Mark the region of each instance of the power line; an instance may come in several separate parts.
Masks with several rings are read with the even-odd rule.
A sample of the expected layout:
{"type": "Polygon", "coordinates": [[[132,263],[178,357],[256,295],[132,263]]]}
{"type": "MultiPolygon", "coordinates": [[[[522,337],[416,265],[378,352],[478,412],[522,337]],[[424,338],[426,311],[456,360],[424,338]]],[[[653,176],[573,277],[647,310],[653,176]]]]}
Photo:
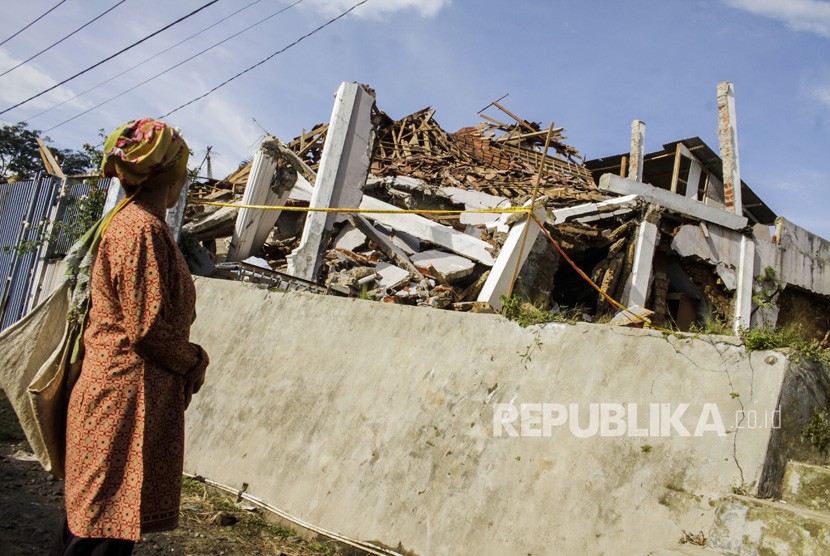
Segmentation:
{"type": "Polygon", "coordinates": [[[194,15],[219,1],[220,0],[212,0],[195,10],[136,42],[74,75],[12,106],[0,111],[0,115],[4,114],[34,99],[39,97],[103,64],[138,45],[194,15]]]}
{"type": "Polygon", "coordinates": [[[228,41],[245,32],[284,12],[305,0],[296,0],[295,2],[287,6],[268,16],[209,47],[204,49],[143,81],[116,95],[68,119],[63,121],[43,132],[48,132],[54,129],[72,121],[126,94],[134,91],[138,88],[179,67],[214,48],[223,44],[228,41]]]}
{"type": "Polygon", "coordinates": [[[61,1],[41,15],[24,27],[16,32],[12,35],[1,42],[0,41],[0,46],[4,45],[4,44],[18,35],[27,29],[54,10],[67,0],[61,0],[61,1]]]}
{"type": "Polygon", "coordinates": [[[161,116],[159,118],[164,118],[202,99],[241,76],[261,65],[299,43],[303,40],[313,35],[338,20],[344,17],[349,13],[358,7],[366,3],[369,0],[362,0],[355,4],[342,13],[281,49],[277,51],[255,64],[242,71],[216,86],[207,92],[197,97],[161,116]]]}
{"type": "Polygon", "coordinates": [[[57,41],[25,60],[19,63],[15,66],[7,70],[0,75],[2,77],[21,66],[29,62],[49,50],[56,46],[99,19],[126,1],[127,0],[120,0],[119,2],[83,25],[57,41]]]}
{"type": "Polygon", "coordinates": [[[89,25],[93,23],[126,1],[127,0],[120,0],[119,2],[83,25],[62,38],[23,61],[22,61],[15,66],[7,70],[0,74],[0,77],[2,77],[23,65],[27,63],[71,37],[89,25]]]}
{"type": "Polygon", "coordinates": [[[263,0],[254,0],[254,1],[219,20],[211,25],[195,33],[173,45],[165,49],[119,73],[101,82],[94,86],[59,103],[28,118],[28,122],[59,107],[96,89],[116,79],[167,52],[177,47],[191,39],[207,31],[239,13],[262,1],[263,0]]]}

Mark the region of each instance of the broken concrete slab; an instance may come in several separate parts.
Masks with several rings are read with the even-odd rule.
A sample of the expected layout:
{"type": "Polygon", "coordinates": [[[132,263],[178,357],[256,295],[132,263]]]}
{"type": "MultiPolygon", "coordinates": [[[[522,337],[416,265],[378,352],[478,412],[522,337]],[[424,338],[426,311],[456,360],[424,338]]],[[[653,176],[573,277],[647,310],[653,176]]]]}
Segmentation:
{"type": "Polygon", "coordinates": [[[423,252],[415,254],[411,258],[412,263],[421,269],[427,269],[431,267],[440,274],[443,279],[451,283],[465,278],[471,274],[475,267],[475,263],[467,258],[454,254],[438,250],[428,250],[423,252]]]}
{"type": "Polygon", "coordinates": [[[650,202],[655,203],[674,211],[735,230],[743,229],[747,224],[747,218],[712,205],[708,205],[650,185],[610,174],[605,174],[600,178],[599,189],[625,195],[637,194],[650,202]]]}
{"type": "Polygon", "coordinates": [[[354,251],[366,244],[367,240],[366,235],[355,227],[351,222],[347,222],[334,240],[333,247],[337,249],[343,249],[349,251],[354,251]]]}
{"type": "MultiPolygon", "coordinates": [[[[463,204],[466,210],[491,209],[506,207],[511,205],[510,201],[504,197],[491,195],[480,191],[462,189],[457,187],[444,187],[439,190],[449,197],[452,202],[456,204],[463,204]]],[[[483,224],[497,220],[500,215],[499,213],[464,213],[460,215],[460,220],[461,224],[476,225],[483,224]]]]}
{"type": "MultiPolygon", "coordinates": [[[[495,262],[490,252],[491,247],[487,242],[471,237],[448,226],[442,225],[415,214],[399,214],[365,213],[366,218],[379,222],[394,229],[408,233],[424,240],[446,248],[451,251],[490,266],[495,262]]],[[[371,209],[395,211],[401,210],[394,206],[364,194],[360,209],[371,209]]]]}
{"type": "Polygon", "coordinates": [[[234,207],[222,207],[215,211],[198,220],[195,220],[184,225],[182,229],[186,232],[193,235],[197,241],[204,241],[232,235],[234,227],[238,214],[238,209],[234,207]]]}
{"type": "Polygon", "coordinates": [[[421,274],[406,254],[393,242],[391,238],[377,229],[365,218],[358,214],[350,218],[350,222],[354,225],[367,237],[389,258],[420,278],[421,274]]]}
{"type": "Polygon", "coordinates": [[[555,226],[580,217],[596,216],[599,218],[621,214],[620,210],[628,209],[624,212],[628,212],[636,206],[639,197],[635,193],[621,197],[593,203],[588,203],[571,207],[553,210],[548,217],[547,222],[550,226],[555,226]]]}
{"type": "Polygon", "coordinates": [[[378,285],[383,290],[394,289],[404,284],[410,280],[411,275],[409,271],[391,264],[384,262],[379,262],[375,268],[376,273],[381,276],[378,285]]]}

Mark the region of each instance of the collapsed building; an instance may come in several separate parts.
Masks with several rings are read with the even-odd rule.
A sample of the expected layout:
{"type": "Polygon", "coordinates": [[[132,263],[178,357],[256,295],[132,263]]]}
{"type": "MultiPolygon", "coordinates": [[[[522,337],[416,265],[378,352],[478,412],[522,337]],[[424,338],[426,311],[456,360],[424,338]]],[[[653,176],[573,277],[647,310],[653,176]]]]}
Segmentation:
{"type": "Polygon", "coordinates": [[[580,320],[643,322],[685,330],[713,321],[727,328],[797,324],[826,346],[830,332],[830,278],[823,268],[830,252],[828,242],[775,214],[740,177],[732,84],[718,85],[720,156],[697,137],[672,142],[656,153],[644,153],[645,123],[632,122],[631,152],[587,161],[566,140],[563,130],[521,118],[497,100],[480,112],[482,123],[450,133],[441,128],[431,107],[395,120],[376,107],[374,90],[352,82],[340,86],[330,124],[319,124],[288,142],[266,136],[252,161],[224,180],[203,181],[191,187],[191,195],[210,203],[282,207],[283,211],[190,204],[186,214],[185,234],[198,257],[192,257],[196,273],[253,281],[278,289],[297,289],[462,311],[500,311],[508,298],[528,303],[532,310],[565,313],[580,320]],[[529,216],[530,203],[544,232],[529,216]]]}

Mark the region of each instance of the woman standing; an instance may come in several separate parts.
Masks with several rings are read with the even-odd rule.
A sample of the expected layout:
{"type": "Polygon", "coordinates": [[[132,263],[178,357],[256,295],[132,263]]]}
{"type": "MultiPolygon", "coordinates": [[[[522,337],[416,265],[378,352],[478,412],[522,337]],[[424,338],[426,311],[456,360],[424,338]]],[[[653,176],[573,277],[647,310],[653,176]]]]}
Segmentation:
{"type": "Polygon", "coordinates": [[[165,209],[174,206],[186,181],[188,147],[177,131],[158,120],[142,119],[127,123],[105,140],[102,166],[106,177],[117,176],[129,197],[124,207],[113,216],[104,232],[91,276],[91,307],[84,337],[85,353],[81,374],[70,396],[67,420],[66,478],[65,490],[67,521],[51,549],[54,556],[129,554],[142,533],[174,529],[178,524],[184,441],[184,410],[203,383],[208,356],[200,346],[189,342],[190,325],[194,317],[195,290],[190,273],[165,222],[165,209]]]}

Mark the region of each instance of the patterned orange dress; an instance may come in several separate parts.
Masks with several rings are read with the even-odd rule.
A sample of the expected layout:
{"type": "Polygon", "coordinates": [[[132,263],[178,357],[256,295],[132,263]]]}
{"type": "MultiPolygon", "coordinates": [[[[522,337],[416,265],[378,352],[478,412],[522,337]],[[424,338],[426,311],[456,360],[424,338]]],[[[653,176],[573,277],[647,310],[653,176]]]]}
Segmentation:
{"type": "Polygon", "coordinates": [[[138,540],[142,533],[177,528],[183,465],[185,381],[203,376],[209,358],[201,347],[188,341],[194,309],[195,290],[190,273],[164,221],[164,213],[150,205],[134,201],[113,218],[99,248],[91,279],[91,307],[84,339],[86,351],[80,377],[71,394],[68,411],[65,498],[69,530],[79,537],[138,540]]]}

